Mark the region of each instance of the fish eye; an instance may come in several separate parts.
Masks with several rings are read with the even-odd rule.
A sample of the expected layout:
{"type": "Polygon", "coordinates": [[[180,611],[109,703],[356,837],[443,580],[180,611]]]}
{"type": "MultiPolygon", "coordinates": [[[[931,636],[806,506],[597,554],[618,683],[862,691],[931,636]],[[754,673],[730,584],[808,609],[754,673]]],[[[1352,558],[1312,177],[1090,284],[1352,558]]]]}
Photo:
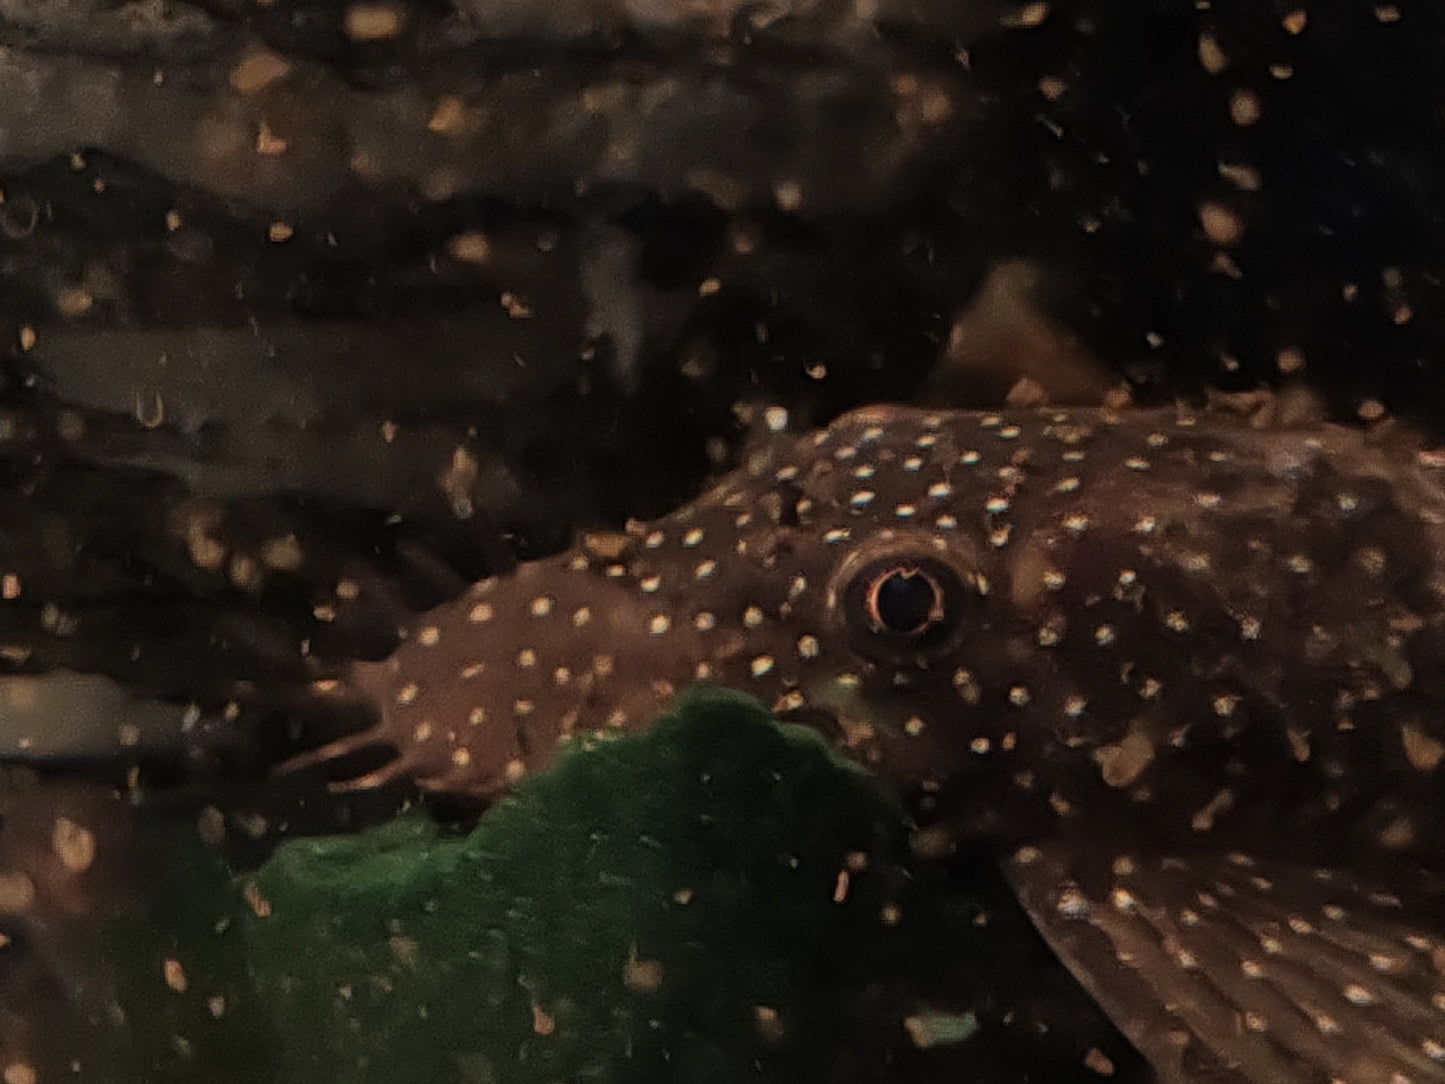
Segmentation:
{"type": "Polygon", "coordinates": [[[849,568],[840,583],[836,602],[855,650],[876,662],[897,665],[922,665],[951,649],[964,629],[971,602],[977,597],[958,570],[939,555],[911,550],[877,553],[849,568]]]}
{"type": "Polygon", "coordinates": [[[866,610],[873,632],[885,631],[907,636],[922,635],[932,625],[944,618],[942,587],[933,576],[921,568],[901,564],[877,575],[868,587],[865,596],[866,610]]]}

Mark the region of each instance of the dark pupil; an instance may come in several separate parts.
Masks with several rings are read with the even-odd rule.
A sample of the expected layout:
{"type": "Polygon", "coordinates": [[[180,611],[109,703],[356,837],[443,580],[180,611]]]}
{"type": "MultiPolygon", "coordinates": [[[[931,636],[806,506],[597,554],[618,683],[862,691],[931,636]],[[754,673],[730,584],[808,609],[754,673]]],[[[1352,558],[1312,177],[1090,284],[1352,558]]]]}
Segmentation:
{"type": "Polygon", "coordinates": [[[926,576],[916,572],[898,570],[888,574],[879,584],[876,593],[876,613],[881,624],[890,631],[908,634],[918,632],[929,623],[936,601],[934,583],[926,576]]]}

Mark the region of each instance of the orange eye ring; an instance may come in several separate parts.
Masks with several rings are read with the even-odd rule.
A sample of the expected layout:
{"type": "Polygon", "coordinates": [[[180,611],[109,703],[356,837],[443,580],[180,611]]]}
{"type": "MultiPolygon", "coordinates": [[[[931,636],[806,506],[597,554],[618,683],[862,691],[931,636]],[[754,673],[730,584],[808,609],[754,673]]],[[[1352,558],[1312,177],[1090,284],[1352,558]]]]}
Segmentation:
{"type": "Polygon", "coordinates": [[[921,635],[944,620],[946,614],[944,589],[935,577],[917,564],[900,562],[874,576],[864,595],[864,606],[872,632],[914,637],[921,635]]]}

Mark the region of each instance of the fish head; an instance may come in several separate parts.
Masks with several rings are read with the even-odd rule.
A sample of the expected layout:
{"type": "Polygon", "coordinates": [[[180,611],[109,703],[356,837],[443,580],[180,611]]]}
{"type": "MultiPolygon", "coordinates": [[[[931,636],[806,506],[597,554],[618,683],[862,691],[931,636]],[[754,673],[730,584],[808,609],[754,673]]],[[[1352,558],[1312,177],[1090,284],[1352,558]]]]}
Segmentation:
{"type": "Polygon", "coordinates": [[[815,724],[858,760],[910,788],[930,790],[1029,739],[1085,744],[1116,736],[1127,721],[1111,713],[1085,714],[1076,685],[1091,678],[1095,660],[1082,661],[1072,684],[1058,676],[1071,666],[1055,649],[1065,632],[1056,597],[1067,579],[1058,566],[1081,519],[1105,515],[1070,501],[1071,456],[1087,442],[1089,427],[1070,417],[1031,416],[1026,428],[995,416],[883,406],[850,412],[816,433],[774,438],[698,499],[661,520],[631,525],[625,537],[586,538],[572,550],[482,582],[405,630],[405,643],[386,661],[358,665],[346,687],[369,697],[382,717],[374,729],[297,759],[305,765],[381,741],[401,751],[398,760],[344,785],[368,786],[404,774],[427,789],[493,796],[548,760],[558,741],[643,726],[680,687],[702,680],[748,691],[785,715],[815,724]]]}
{"type": "Polygon", "coordinates": [[[416,622],[391,658],[357,666],[345,688],[361,692],[381,716],[373,728],[298,759],[305,764],[374,743],[394,747],[397,759],[342,786],[366,786],[403,776],[427,790],[491,798],[548,761],[561,743],[645,727],[683,687],[702,680],[752,693],[782,715],[815,725],[850,756],[900,788],[925,820],[958,798],[1033,832],[1028,818],[1077,817],[1112,804],[1124,823],[1158,795],[1167,795],[1170,823],[1187,836],[1251,785],[1269,793],[1280,773],[1310,763],[1307,799],[1338,809],[1364,784],[1359,767],[1376,764],[1413,782],[1429,781],[1405,760],[1428,761],[1392,737],[1389,764],[1363,743],[1383,731],[1353,724],[1351,714],[1428,695],[1445,599],[1436,559],[1445,512],[1436,481],[1419,484],[1349,433],[1255,431],[1240,417],[1167,411],[1042,410],[989,414],[880,406],[851,411],[813,434],[776,436],[696,500],[669,515],[481,582],[416,622]]]}

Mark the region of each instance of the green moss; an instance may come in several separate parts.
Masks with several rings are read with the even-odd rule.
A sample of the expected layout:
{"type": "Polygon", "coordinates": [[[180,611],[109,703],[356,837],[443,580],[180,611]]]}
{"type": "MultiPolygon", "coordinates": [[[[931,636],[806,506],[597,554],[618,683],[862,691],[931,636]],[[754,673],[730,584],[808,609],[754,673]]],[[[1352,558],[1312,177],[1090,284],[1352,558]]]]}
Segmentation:
{"type": "Polygon", "coordinates": [[[409,1080],[652,1080],[666,1066],[686,1066],[689,1080],[734,1080],[761,1066],[763,1078],[792,1079],[793,1054],[813,1053],[849,1010],[862,1011],[871,979],[856,952],[861,941],[889,941],[882,915],[903,884],[907,826],[900,809],[879,787],[802,728],[780,727],[762,706],[734,694],[696,691],[643,736],[606,742],[567,755],[550,772],[527,781],[466,839],[446,839],[420,817],[405,818],[355,838],[291,841],[255,878],[272,914],[247,922],[253,969],[285,1041],[288,1079],[409,1080]],[[849,873],[846,894],[838,886],[849,855],[866,856],[867,869],[849,873]]]}

